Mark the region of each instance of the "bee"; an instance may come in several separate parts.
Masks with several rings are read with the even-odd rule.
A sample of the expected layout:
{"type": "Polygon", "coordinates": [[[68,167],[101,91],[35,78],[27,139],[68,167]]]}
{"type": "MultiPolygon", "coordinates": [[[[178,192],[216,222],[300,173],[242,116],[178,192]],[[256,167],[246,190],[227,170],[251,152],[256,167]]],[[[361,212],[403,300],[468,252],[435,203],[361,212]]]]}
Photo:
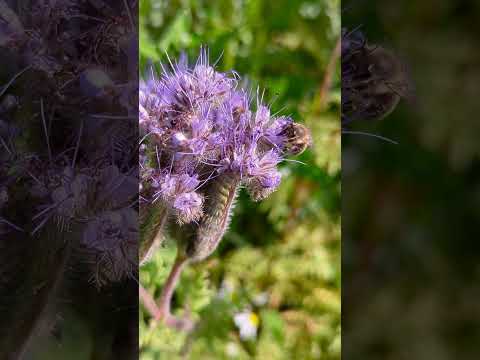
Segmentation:
{"type": "Polygon", "coordinates": [[[350,54],[341,54],[345,59],[342,63],[342,122],[344,118],[349,121],[354,120],[381,120],[390,114],[396,107],[402,98],[411,99],[412,87],[405,65],[393,52],[381,46],[370,45],[365,41],[358,46],[344,49],[350,54]]]}
{"type": "Polygon", "coordinates": [[[312,143],[312,139],[310,131],[308,128],[301,124],[292,122],[283,127],[283,128],[279,135],[284,136],[286,139],[284,143],[284,150],[287,154],[292,155],[298,155],[304,152],[312,143]]]}
{"type": "Polygon", "coordinates": [[[232,115],[235,117],[233,118],[237,118],[239,117],[246,112],[246,110],[242,105],[235,107],[232,112],[232,115]]]}

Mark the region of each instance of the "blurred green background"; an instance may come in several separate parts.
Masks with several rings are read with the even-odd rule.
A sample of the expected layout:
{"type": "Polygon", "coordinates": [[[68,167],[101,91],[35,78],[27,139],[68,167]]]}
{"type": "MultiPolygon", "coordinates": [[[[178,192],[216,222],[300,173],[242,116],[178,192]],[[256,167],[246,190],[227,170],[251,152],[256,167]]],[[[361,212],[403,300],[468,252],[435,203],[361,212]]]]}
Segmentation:
{"type": "MultiPolygon", "coordinates": [[[[188,336],[154,324],[143,308],[140,314],[140,343],[142,360],[186,358],[199,359],[340,359],[340,121],[339,63],[333,55],[340,33],[340,2],[336,0],[298,1],[236,0],[214,1],[180,1],[140,0],[140,57],[143,70],[148,62],[166,61],[165,51],[173,58],[185,50],[192,60],[197,56],[201,45],[208,45],[212,62],[221,56],[218,66],[220,71],[234,69],[253,86],[266,89],[267,101],[275,99],[271,109],[305,124],[313,131],[314,146],[297,159],[305,163],[285,162],[282,167],[284,177],[279,190],[262,203],[254,203],[243,192],[238,202],[230,229],[216,253],[206,261],[185,271],[174,299],[174,312],[180,313],[187,308],[199,322],[198,330],[188,336]],[[253,328],[257,333],[247,339],[239,334],[245,326],[253,328]],[[236,325],[234,318],[245,311],[248,315],[236,325]],[[326,73],[331,76],[323,87],[326,73]]],[[[140,281],[157,298],[175,253],[175,244],[171,241],[167,247],[160,250],[154,260],[141,270],[140,281]]]]}
{"type": "Polygon", "coordinates": [[[369,41],[394,49],[409,67],[415,91],[414,102],[404,102],[388,117],[380,122],[357,122],[352,129],[380,134],[400,143],[395,145],[367,137],[345,135],[342,140],[342,192],[343,280],[342,286],[343,354],[344,359],[394,360],[413,359],[478,359],[480,333],[479,288],[480,224],[480,131],[478,89],[480,78],[478,37],[474,30],[480,22],[480,5],[479,1],[389,0],[378,2],[354,0],[343,5],[350,9],[342,13],[342,25],[351,28],[361,26],[369,41]]]}

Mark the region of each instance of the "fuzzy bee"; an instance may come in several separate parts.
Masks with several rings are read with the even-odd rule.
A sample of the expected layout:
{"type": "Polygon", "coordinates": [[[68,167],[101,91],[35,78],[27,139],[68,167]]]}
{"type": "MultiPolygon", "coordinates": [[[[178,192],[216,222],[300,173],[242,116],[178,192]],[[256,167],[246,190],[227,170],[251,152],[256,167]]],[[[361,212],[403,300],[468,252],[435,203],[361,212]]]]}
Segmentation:
{"type": "Polygon", "coordinates": [[[287,139],[284,143],[284,149],[287,154],[292,155],[298,155],[304,152],[312,143],[312,139],[310,131],[308,128],[301,124],[292,122],[287,124],[278,135],[284,136],[287,139]]]}
{"type": "Polygon", "coordinates": [[[379,120],[384,118],[394,110],[402,98],[410,99],[412,92],[411,83],[404,64],[394,53],[381,46],[370,45],[357,33],[354,38],[352,34],[345,41],[346,45],[342,49],[342,122],[356,120],[379,120]]]}

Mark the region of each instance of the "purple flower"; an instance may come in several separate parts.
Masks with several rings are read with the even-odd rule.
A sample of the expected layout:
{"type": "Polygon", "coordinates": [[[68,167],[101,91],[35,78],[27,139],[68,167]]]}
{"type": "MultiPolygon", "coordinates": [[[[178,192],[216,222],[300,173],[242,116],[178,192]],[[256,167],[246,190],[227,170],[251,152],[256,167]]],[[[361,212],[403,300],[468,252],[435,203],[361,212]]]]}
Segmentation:
{"type": "Polygon", "coordinates": [[[277,168],[277,166],[281,159],[275,151],[271,150],[262,156],[264,157],[252,163],[252,167],[249,170],[249,174],[251,178],[247,186],[247,190],[255,201],[261,200],[265,198],[279,186],[281,179],[281,175],[277,168]]]}
{"type": "Polygon", "coordinates": [[[192,176],[185,174],[178,175],[166,174],[160,171],[155,173],[152,177],[152,187],[157,190],[154,194],[154,201],[159,199],[171,209],[176,216],[177,220],[180,224],[187,223],[200,219],[202,212],[203,196],[196,192],[196,188],[200,183],[196,175],[192,176]]]}
{"type": "Polygon", "coordinates": [[[286,126],[293,122],[290,118],[272,116],[269,108],[257,97],[255,107],[247,91],[238,86],[238,76],[235,72],[225,73],[216,71],[208,62],[208,53],[203,49],[197,61],[193,66],[189,66],[185,57],[168,69],[162,65],[162,74],[158,76],[151,70],[147,79],[141,82],[139,99],[140,127],[144,140],[144,146],[141,150],[140,159],[142,184],[140,189],[155,189],[149,193],[145,190],[142,194],[149,202],[160,201],[173,211],[179,223],[186,223],[199,220],[203,213],[205,186],[218,176],[227,176],[238,179],[241,184],[247,185],[247,189],[255,200],[263,199],[278,187],[281,178],[276,166],[283,160],[287,138],[282,133],[286,126]]]}
{"type": "Polygon", "coordinates": [[[225,73],[216,71],[208,62],[208,53],[203,49],[195,65],[189,66],[184,56],[168,70],[162,65],[162,74],[158,79],[152,69],[149,77],[141,83],[139,101],[141,144],[140,148],[141,192],[140,214],[142,233],[142,243],[140,251],[141,263],[148,259],[164,237],[165,223],[173,216],[180,225],[195,222],[194,232],[184,239],[180,238],[177,259],[161,296],[162,317],[171,318],[169,303],[182,266],[188,261],[194,262],[203,260],[214,252],[227,230],[239,188],[245,186],[251,197],[256,201],[264,199],[280,185],[281,177],[277,168],[284,155],[301,153],[301,147],[291,141],[298,132],[290,118],[273,116],[268,108],[257,95],[255,105],[248,91],[238,85],[238,76],[235,72],[225,73]],[[158,201],[160,206],[153,205],[158,201]]]}
{"type": "Polygon", "coordinates": [[[176,210],[179,223],[188,223],[196,220],[200,218],[202,214],[202,206],[203,200],[202,196],[197,193],[193,192],[186,193],[182,193],[176,197],[173,203],[173,208],[176,210]]]}

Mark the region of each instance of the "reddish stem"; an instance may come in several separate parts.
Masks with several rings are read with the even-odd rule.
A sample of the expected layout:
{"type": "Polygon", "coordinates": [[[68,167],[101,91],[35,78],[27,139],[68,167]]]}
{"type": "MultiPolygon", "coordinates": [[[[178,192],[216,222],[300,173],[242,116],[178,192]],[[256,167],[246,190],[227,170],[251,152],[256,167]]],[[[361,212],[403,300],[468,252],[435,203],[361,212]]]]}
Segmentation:
{"type": "Polygon", "coordinates": [[[336,63],[339,58],[341,54],[341,38],[340,36],[332,52],[324,74],[324,77],[320,88],[318,97],[316,101],[317,109],[321,109],[325,105],[328,92],[332,84],[332,81],[335,70],[336,63]]]}
{"type": "Polygon", "coordinates": [[[171,303],[174,291],[180,279],[181,273],[188,262],[188,258],[187,258],[178,254],[166,281],[163,287],[161,296],[156,307],[156,311],[153,313],[155,320],[159,320],[168,326],[180,330],[189,331],[193,329],[194,325],[193,321],[186,317],[176,317],[171,314],[171,303]]]}
{"type": "Polygon", "coordinates": [[[140,285],[139,288],[139,296],[145,308],[154,319],[158,321],[162,321],[165,325],[179,330],[190,331],[193,329],[194,325],[193,321],[187,317],[176,317],[171,314],[171,302],[175,288],[180,278],[181,273],[183,269],[188,262],[188,258],[178,255],[174,263],[162,290],[162,294],[157,304],[151,295],[149,294],[147,290],[140,285]]]}
{"type": "Polygon", "coordinates": [[[177,284],[180,278],[181,273],[186,264],[188,259],[182,256],[177,255],[177,256],[170,272],[162,290],[161,296],[158,302],[158,306],[159,312],[155,320],[162,320],[165,316],[170,314],[170,310],[171,302],[172,297],[177,284]]]}
{"type": "Polygon", "coordinates": [[[170,311],[170,306],[172,301],[172,297],[183,269],[188,262],[187,258],[177,255],[164,286],[163,285],[162,294],[157,304],[153,298],[141,284],[138,289],[141,302],[150,315],[157,321],[161,321],[168,326],[179,330],[190,331],[194,328],[194,322],[187,317],[174,317],[170,311]]]}
{"type": "Polygon", "coordinates": [[[139,284],[139,296],[140,300],[148,312],[153,318],[157,318],[158,314],[159,314],[159,310],[153,298],[143,286],[139,284]]]}

